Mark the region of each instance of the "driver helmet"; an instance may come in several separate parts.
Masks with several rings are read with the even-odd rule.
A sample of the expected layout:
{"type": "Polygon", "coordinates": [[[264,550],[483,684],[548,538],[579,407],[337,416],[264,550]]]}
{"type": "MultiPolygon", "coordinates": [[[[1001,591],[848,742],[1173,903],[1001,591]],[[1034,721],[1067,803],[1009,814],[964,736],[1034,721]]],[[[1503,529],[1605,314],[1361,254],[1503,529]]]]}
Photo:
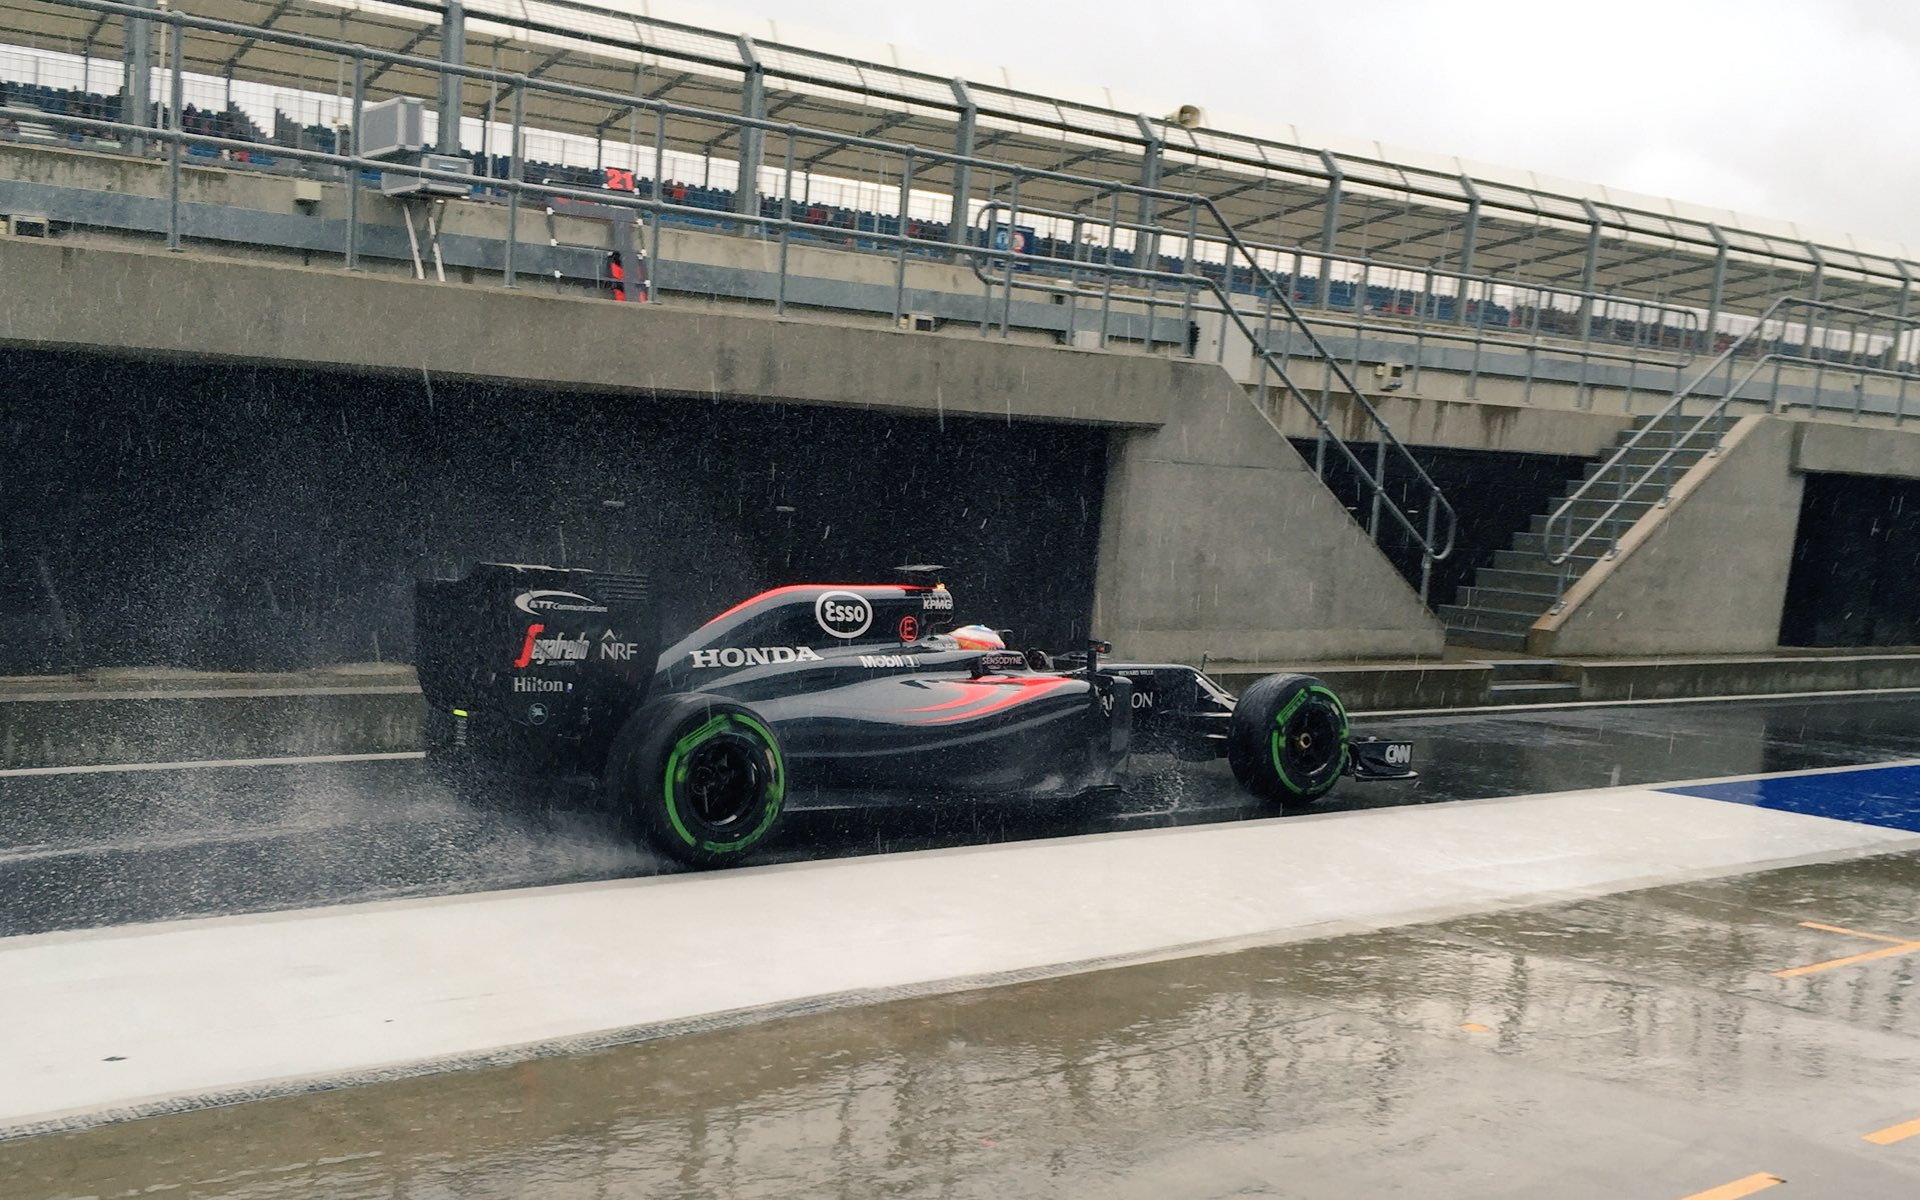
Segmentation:
{"type": "Polygon", "coordinates": [[[959,648],[973,650],[996,650],[1005,649],[1005,642],[996,631],[986,626],[975,624],[961,627],[950,631],[949,635],[955,642],[959,648]]]}

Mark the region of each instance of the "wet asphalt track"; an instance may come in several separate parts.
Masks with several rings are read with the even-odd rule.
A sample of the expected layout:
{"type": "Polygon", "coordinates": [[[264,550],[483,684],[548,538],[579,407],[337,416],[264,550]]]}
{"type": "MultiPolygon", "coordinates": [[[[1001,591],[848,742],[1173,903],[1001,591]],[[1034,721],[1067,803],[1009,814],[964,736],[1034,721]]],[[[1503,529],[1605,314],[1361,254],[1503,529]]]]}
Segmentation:
{"type": "MultiPolygon", "coordinates": [[[[674,868],[626,842],[609,820],[564,796],[494,810],[462,803],[429,778],[418,760],[315,765],[0,778],[0,936],[184,917],[651,874],[674,868]]],[[[1312,811],[1422,803],[1920,758],[1920,700],[1894,696],[1566,709],[1374,719],[1357,723],[1368,731],[1416,737],[1423,778],[1417,784],[1344,784],[1312,811]]],[[[1150,772],[1121,797],[1071,807],[980,804],[793,812],[762,861],[837,856],[1270,816],[1240,794],[1221,764],[1150,772]]]]}

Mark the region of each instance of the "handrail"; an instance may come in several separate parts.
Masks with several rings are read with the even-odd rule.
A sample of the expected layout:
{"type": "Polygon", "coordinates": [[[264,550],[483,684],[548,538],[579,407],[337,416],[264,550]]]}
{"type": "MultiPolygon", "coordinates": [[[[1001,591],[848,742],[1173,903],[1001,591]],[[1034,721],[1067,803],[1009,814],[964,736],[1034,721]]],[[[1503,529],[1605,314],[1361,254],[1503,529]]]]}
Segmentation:
{"type": "MultiPolygon", "coordinates": [[[[1644,327],[1652,319],[1658,327],[1677,325],[1685,340],[1669,365],[1688,366],[1694,359],[1692,345],[1704,332],[1702,313],[1692,308],[1651,299],[1545,283],[1502,278],[1493,275],[1410,264],[1332,251],[1242,238],[1245,249],[1303,263],[1339,264],[1357,269],[1358,278],[1314,277],[1321,299],[1309,306],[1326,312],[1351,311],[1364,305],[1334,306],[1327,299],[1336,283],[1351,286],[1359,297],[1365,288],[1377,286],[1368,279],[1371,271],[1426,279],[1426,286],[1417,294],[1437,300],[1450,299],[1457,305],[1492,305],[1491,289],[1503,288],[1516,297],[1510,306],[1565,313],[1547,302],[1548,297],[1576,302],[1588,331],[1577,339],[1583,346],[1591,342],[1591,326],[1617,318],[1591,310],[1594,305],[1635,309],[1634,322],[1644,327]],[[1458,291],[1451,297],[1432,288],[1435,281],[1480,286],[1487,294],[1471,298],[1458,291]]],[[[1189,234],[1164,225],[1125,220],[1110,222],[1078,212],[1067,214],[1043,213],[1051,220],[1072,222],[1068,239],[1078,245],[1083,233],[1091,229],[1111,229],[1183,241],[1189,234]]],[[[1462,315],[1454,322],[1483,330],[1490,328],[1482,319],[1462,315]]],[[[1060,264],[1083,264],[1086,260],[1040,255],[1037,261],[1060,264]]],[[[1638,362],[1639,358],[1592,350],[1591,356],[1638,362]]],[[[1216,245],[1221,240],[1204,231],[1195,235],[1197,244],[1216,245]]],[[[1308,317],[1320,325],[1339,325],[1329,317],[1308,317]]],[[[1038,211],[1022,205],[1023,216],[1038,211]]],[[[1393,291],[1415,290],[1402,287],[1389,287],[1393,291]]]]}
{"type": "MultiPolygon", "coordinates": [[[[1788,312],[1805,309],[1806,316],[1798,322],[1804,330],[1803,350],[1816,337],[1818,315],[1848,316],[1899,328],[1889,345],[1920,328],[1920,319],[1888,314],[1800,297],[1784,296],[1775,300],[1755,321],[1752,327],[1730,343],[1690,381],[1676,391],[1664,409],[1645,420],[1599,469],[1545,519],[1542,536],[1543,553],[1548,565],[1559,567],[1559,582],[1551,612],[1562,612],[1571,579],[1571,562],[1579,548],[1595,539],[1626,503],[1643,503],[1633,499],[1656,475],[1660,475],[1658,508],[1669,505],[1675,480],[1675,460],[1694,449],[1694,440],[1711,428],[1712,443],[1705,451],[1709,458],[1720,454],[1725,427],[1722,417],[1764,367],[1791,365],[1911,381],[1920,378],[1912,372],[1833,362],[1803,354],[1790,354],[1764,348],[1766,342],[1780,340],[1785,330],[1771,330],[1788,312]],[[1683,434],[1675,423],[1663,431],[1673,436],[1665,451],[1626,484],[1632,470],[1625,459],[1670,418],[1684,418],[1684,405],[1724,366],[1727,375],[1718,397],[1683,434]],[[1575,506],[1604,484],[1625,484],[1604,510],[1576,531],[1572,514],[1575,506]],[[1734,380],[1734,362],[1751,346],[1761,350],[1745,374],[1734,380]]],[[[1618,530],[1606,537],[1605,559],[1618,555],[1618,530]]],[[[1769,399],[1769,412],[1779,412],[1778,387],[1769,399]]]]}
{"type": "MultiPolygon", "coordinates": [[[[1205,197],[1196,197],[1196,207],[1205,207],[1231,244],[1267,285],[1268,316],[1276,302],[1365,415],[1376,435],[1375,466],[1370,470],[1335,431],[1325,415],[1287,373],[1261,333],[1232,303],[1230,294],[1214,279],[1194,272],[1169,272],[1102,264],[1088,266],[1107,275],[1178,285],[1190,293],[1195,287],[1211,292],[1217,304],[1206,309],[1227,316],[1276,375],[1285,391],[1310,415],[1325,444],[1330,442],[1370,492],[1372,508],[1367,527],[1369,536],[1378,542],[1381,508],[1413,539],[1423,555],[1419,595],[1426,602],[1433,563],[1446,559],[1452,552],[1457,533],[1457,513],[1439,488],[1292,304],[1269,271],[1256,260],[1228,222],[1205,197]],[[1418,529],[1384,486],[1389,446],[1426,491],[1426,530],[1418,529]],[[1445,517],[1444,542],[1436,537],[1438,516],[1445,517]]],[[[1111,295],[1017,277],[1013,267],[1017,262],[1050,263],[1060,261],[1011,249],[993,250],[993,258],[1006,260],[1002,279],[989,279],[977,259],[972,260],[975,274],[985,284],[1024,288],[1109,302],[1111,295]]],[[[1000,213],[1053,217],[1058,214],[1030,207],[1018,208],[1002,200],[982,206],[980,220],[1000,213]]],[[[1324,479],[1324,462],[1316,464],[1316,472],[1324,479]]]]}

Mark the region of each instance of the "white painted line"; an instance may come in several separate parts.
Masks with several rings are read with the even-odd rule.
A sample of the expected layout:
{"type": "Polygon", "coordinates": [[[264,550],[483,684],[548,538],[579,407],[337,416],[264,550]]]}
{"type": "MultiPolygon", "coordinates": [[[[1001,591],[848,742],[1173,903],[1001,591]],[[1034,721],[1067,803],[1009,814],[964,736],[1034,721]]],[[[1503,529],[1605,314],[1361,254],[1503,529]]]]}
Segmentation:
{"type": "Polygon", "coordinates": [[[1568,709],[1627,707],[1831,698],[1850,698],[1920,694],[1920,687],[1738,694],[1709,696],[1590,701],[1547,702],[1532,704],[1495,705],[1454,708],[1426,708],[1364,711],[1349,714],[1355,718],[1468,716],[1568,709]]]}
{"type": "Polygon", "coordinates": [[[1900,759],[1849,765],[1704,778],[1640,785],[1660,789],[1707,786],[1730,783],[1748,782],[1765,779],[1786,779],[1920,766],[1920,759],[1900,759]]]}
{"type": "Polygon", "coordinates": [[[0,693],[0,704],[11,703],[198,700],[209,699],[251,699],[311,696],[394,695],[419,694],[418,686],[410,684],[358,685],[231,689],[153,689],[137,691],[73,691],[8,694],[0,693]]]}
{"type": "Polygon", "coordinates": [[[337,763],[413,760],[425,758],[424,751],[391,752],[211,760],[195,760],[0,769],[0,778],[157,771],[298,766],[337,763]]]}
{"type": "Polygon", "coordinates": [[[0,1137],[432,1068],[481,1056],[554,1052],[585,1039],[627,1039],[665,1027],[996,982],[1232,945],[1320,936],[1555,899],[1920,846],[1910,833],[1642,789],[1617,789],[1481,804],[1437,805],[1055,839],[1034,842],[0,939],[0,1137]]]}

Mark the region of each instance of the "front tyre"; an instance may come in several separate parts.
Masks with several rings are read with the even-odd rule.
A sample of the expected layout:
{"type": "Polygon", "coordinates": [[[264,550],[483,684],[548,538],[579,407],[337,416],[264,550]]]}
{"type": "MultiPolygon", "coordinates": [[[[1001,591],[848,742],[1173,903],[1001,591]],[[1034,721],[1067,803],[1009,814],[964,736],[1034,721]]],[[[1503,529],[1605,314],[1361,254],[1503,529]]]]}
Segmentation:
{"type": "Polygon", "coordinates": [[[1349,723],[1344,707],[1331,690],[1315,677],[1297,674],[1276,674],[1257,681],[1237,701],[1229,728],[1228,759],[1236,779],[1249,792],[1263,799],[1282,802],[1316,800],[1332,790],[1347,766],[1349,723]]]}
{"type": "Polygon", "coordinates": [[[606,768],[606,788],[615,805],[629,816],[636,832],[665,854],[694,867],[716,867],[736,862],[771,833],[783,810],[786,793],[785,761],[771,728],[749,707],[698,693],[668,696],[644,706],[630,717],[611,745],[606,768]]]}

